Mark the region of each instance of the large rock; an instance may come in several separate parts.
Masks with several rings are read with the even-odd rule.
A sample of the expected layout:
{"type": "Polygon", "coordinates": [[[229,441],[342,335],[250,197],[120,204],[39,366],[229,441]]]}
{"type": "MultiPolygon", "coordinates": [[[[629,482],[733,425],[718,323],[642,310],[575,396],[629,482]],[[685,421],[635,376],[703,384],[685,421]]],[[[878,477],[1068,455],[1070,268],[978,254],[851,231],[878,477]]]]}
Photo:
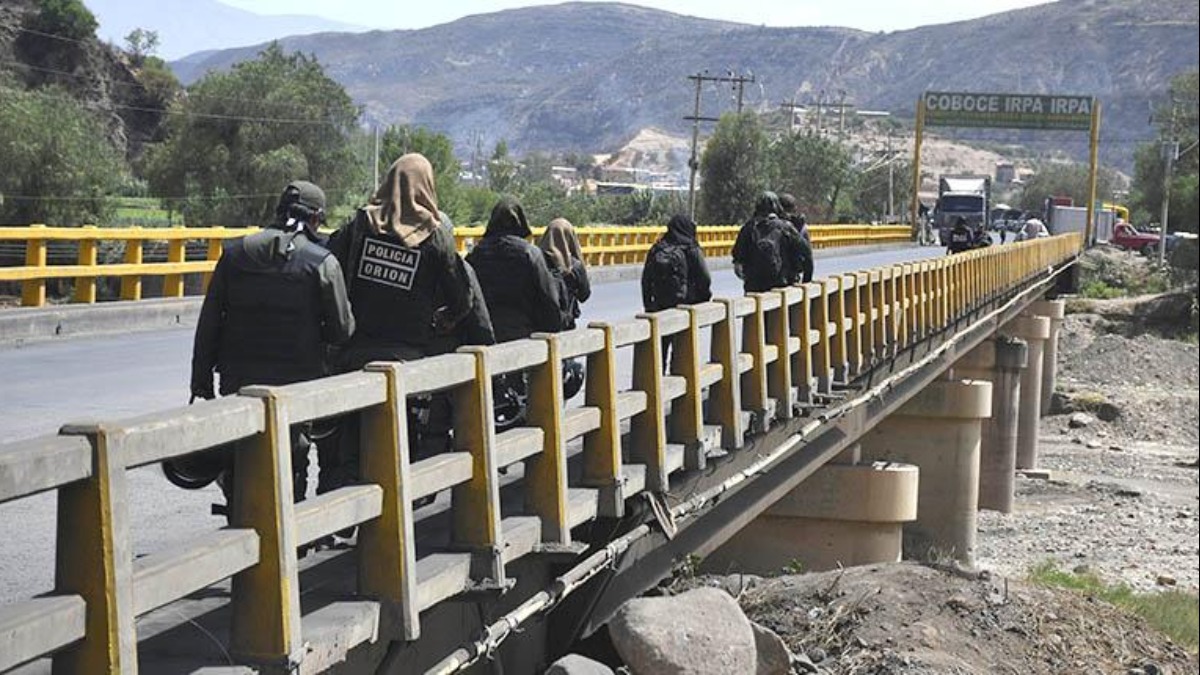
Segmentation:
{"type": "Polygon", "coordinates": [[[569,654],[557,660],[549,666],[543,675],[614,675],[613,671],[608,666],[577,654],[569,654]]]}
{"type": "Polygon", "coordinates": [[[639,598],[627,602],[608,624],[610,636],[619,654],[635,675],[668,675],[679,674],[700,675],[725,675],[733,673],[755,673],[757,669],[757,653],[755,636],[750,622],[730,595],[716,588],[698,588],[673,597],[639,598]]]}
{"type": "Polygon", "coordinates": [[[782,638],[773,631],[755,622],[751,622],[756,644],[757,662],[756,675],[789,675],[791,671],[791,664],[792,658],[789,650],[782,638]]]}

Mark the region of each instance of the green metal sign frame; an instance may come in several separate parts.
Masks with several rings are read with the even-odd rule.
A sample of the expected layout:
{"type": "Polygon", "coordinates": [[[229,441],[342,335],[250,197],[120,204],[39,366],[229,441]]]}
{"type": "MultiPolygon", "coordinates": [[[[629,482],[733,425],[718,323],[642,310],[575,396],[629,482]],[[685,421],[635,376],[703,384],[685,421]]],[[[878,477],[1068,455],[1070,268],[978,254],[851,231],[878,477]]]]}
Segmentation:
{"type": "Polygon", "coordinates": [[[918,240],[925,244],[925,234],[919,223],[919,194],[921,183],[921,154],[925,126],[943,126],[1089,131],[1090,139],[1089,166],[1089,198],[1087,206],[1087,222],[1085,228],[1085,247],[1093,244],[1101,102],[1091,96],[948,92],[925,92],[918,98],[917,105],[912,169],[913,193],[910,216],[918,240]]]}

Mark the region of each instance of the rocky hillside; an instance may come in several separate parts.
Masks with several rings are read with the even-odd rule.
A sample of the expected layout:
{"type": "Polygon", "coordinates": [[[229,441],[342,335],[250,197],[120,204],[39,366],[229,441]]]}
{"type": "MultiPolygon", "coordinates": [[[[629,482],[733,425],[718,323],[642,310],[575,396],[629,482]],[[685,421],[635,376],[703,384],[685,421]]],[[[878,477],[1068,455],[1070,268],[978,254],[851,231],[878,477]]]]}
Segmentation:
{"type": "Polygon", "coordinates": [[[32,0],[3,0],[0,4],[0,87],[38,88],[57,87],[105,119],[109,137],[114,146],[131,158],[139,155],[145,144],[156,139],[161,132],[162,114],[159,107],[120,54],[109,45],[94,38],[78,41],[22,29],[27,14],[37,11],[32,0]]]}
{"type": "MultiPolygon", "coordinates": [[[[1062,0],[1048,4],[967,21],[878,34],[839,28],[766,28],[697,19],[615,3],[572,3],[483,14],[421,30],[307,36],[284,39],[287,48],[314,53],[376,122],[417,122],[448,133],[465,147],[477,133],[485,144],[505,137],[515,149],[611,150],[647,126],[673,133],[685,132],[695,93],[685,76],[701,71],[754,73],[756,80],[746,91],[746,104],[771,109],[786,99],[834,101],[841,95],[861,108],[890,110],[898,116],[911,116],[918,93],[926,89],[1094,94],[1104,102],[1104,135],[1123,144],[1153,135],[1147,124],[1149,102],[1162,95],[1170,76],[1200,63],[1197,4],[1191,0],[1062,0]]],[[[171,64],[184,82],[254,55],[255,47],[198,55],[171,64]]],[[[713,85],[705,91],[706,115],[732,108],[730,89],[713,85]]]]}

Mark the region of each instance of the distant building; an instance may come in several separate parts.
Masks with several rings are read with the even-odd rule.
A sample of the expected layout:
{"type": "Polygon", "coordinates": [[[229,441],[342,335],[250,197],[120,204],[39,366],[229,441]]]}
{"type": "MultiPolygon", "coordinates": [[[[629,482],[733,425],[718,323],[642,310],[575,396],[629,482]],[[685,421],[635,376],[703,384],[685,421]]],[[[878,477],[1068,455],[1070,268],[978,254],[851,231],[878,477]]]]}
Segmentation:
{"type": "Polygon", "coordinates": [[[1017,174],[1016,167],[1011,163],[1003,163],[996,163],[995,172],[995,182],[1003,184],[1013,183],[1017,178],[1017,174]]]}

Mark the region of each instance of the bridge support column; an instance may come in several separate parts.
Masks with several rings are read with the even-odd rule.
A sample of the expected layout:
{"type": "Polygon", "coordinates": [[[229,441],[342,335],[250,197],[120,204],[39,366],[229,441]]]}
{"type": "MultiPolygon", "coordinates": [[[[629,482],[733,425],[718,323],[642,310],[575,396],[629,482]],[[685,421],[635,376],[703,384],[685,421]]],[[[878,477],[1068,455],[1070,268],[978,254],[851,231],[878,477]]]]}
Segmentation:
{"type": "Polygon", "coordinates": [[[1025,341],[1028,347],[1027,368],[1021,373],[1016,468],[1020,470],[1032,470],[1038,468],[1040,411],[1041,405],[1042,371],[1044,363],[1044,347],[1050,333],[1050,318],[1033,316],[1020,316],[1008,324],[1003,330],[1003,334],[1019,338],[1025,341]]]}
{"type": "Polygon", "coordinates": [[[914,464],[920,469],[917,519],[904,527],[904,555],[909,558],[930,559],[948,555],[967,565],[973,564],[976,536],[981,430],[981,421],[990,416],[992,384],[986,381],[955,381],[937,380],[861,438],[864,460],[887,461],[914,464]]]}
{"type": "Polygon", "coordinates": [[[716,573],[735,571],[772,575],[783,570],[819,571],[849,566],[899,561],[901,556],[903,523],[917,517],[918,469],[912,465],[878,463],[858,464],[859,446],[852,446],[789,493],[705,560],[704,568],[716,573]]]}
{"type": "Polygon", "coordinates": [[[981,344],[953,366],[954,376],[974,380],[987,380],[992,382],[992,402],[991,417],[982,422],[978,508],[1010,513],[1013,508],[1019,411],[1021,371],[1027,367],[1028,346],[1020,339],[999,337],[981,344]]]}
{"type": "Polygon", "coordinates": [[[1044,347],[1041,384],[1040,415],[1048,415],[1052,396],[1056,388],[1057,376],[1058,342],[1065,316],[1065,301],[1059,300],[1045,300],[1034,303],[1030,308],[1033,315],[1050,318],[1050,331],[1044,347]]]}

